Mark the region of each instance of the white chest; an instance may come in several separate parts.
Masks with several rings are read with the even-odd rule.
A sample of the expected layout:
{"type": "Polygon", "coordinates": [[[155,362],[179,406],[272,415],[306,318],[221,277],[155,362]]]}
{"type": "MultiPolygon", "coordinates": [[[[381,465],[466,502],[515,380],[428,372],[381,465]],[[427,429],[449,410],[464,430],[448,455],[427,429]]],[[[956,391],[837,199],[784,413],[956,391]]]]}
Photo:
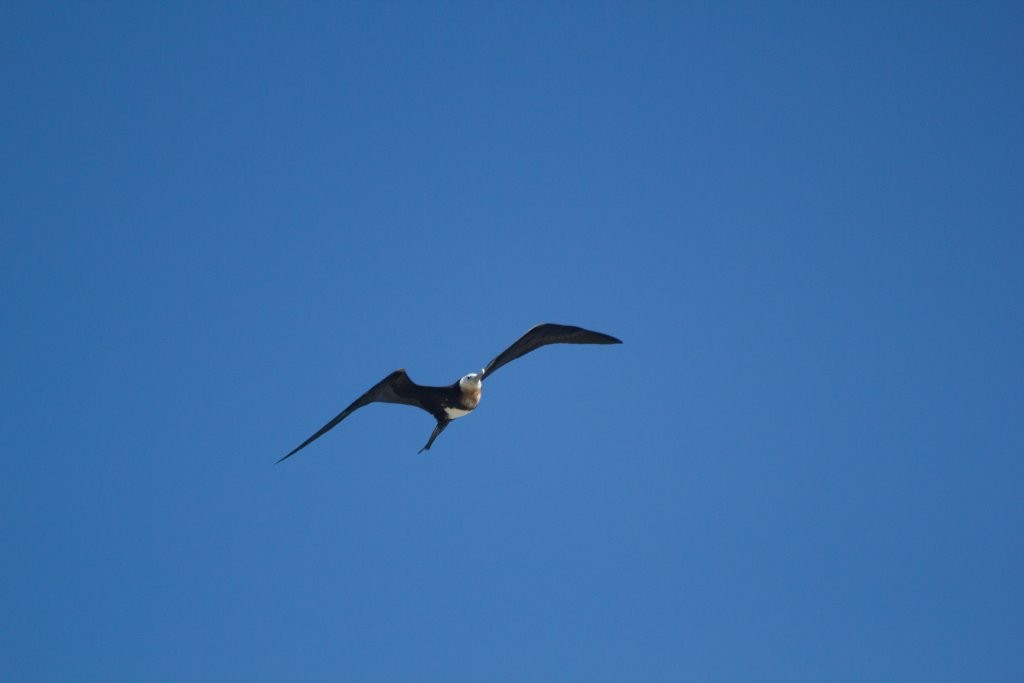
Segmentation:
{"type": "Polygon", "coordinates": [[[445,407],[444,411],[446,415],[449,419],[455,419],[467,415],[472,411],[449,407],[445,407]]]}

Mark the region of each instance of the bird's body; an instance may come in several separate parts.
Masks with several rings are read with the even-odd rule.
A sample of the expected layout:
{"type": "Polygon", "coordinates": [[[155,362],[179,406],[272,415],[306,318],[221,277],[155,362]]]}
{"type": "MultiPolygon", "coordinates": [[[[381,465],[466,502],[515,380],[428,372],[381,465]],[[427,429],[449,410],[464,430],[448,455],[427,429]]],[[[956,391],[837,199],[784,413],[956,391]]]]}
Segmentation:
{"type": "Polygon", "coordinates": [[[447,418],[453,420],[467,415],[475,409],[479,403],[482,396],[482,382],[481,387],[475,390],[465,390],[460,388],[458,398],[450,405],[445,405],[444,411],[447,418]]]}
{"type": "Polygon", "coordinates": [[[394,371],[368,390],[317,432],[281,459],[285,460],[327,432],[360,407],[375,402],[406,404],[423,409],[436,419],[437,424],[427,443],[420,451],[429,450],[434,441],[450,422],[471,413],[478,405],[482,396],[482,380],[503,365],[544,345],[559,343],[584,344],[616,344],[622,342],[611,336],[577,327],[545,323],[533,327],[508,348],[496,357],[478,373],[470,373],[448,386],[423,386],[412,381],[404,369],[394,371]]]}

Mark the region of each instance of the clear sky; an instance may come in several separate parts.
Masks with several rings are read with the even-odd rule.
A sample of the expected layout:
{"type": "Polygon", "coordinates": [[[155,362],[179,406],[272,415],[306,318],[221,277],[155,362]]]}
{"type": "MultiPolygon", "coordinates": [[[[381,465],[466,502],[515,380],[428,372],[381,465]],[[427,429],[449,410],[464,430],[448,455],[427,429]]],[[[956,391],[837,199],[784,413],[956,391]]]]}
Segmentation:
{"type": "Polygon", "coordinates": [[[14,2],[0,1],[0,431],[5,467],[0,482],[0,679],[7,681],[1024,681],[1024,315],[1024,6],[1020,3],[189,3],[14,2]],[[404,366],[419,383],[446,384],[483,365],[530,326],[543,320],[580,325],[621,337],[623,346],[542,348],[486,381],[481,406],[418,456],[434,421],[404,406],[370,405],[286,463],[273,463],[391,370],[404,366]]]}

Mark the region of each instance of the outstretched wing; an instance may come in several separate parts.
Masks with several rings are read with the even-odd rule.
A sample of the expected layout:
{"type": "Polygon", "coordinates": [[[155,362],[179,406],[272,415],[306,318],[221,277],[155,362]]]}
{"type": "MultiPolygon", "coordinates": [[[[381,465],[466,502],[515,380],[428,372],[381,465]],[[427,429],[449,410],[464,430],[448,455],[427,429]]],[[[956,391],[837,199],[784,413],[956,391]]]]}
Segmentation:
{"type": "Polygon", "coordinates": [[[396,403],[410,405],[427,410],[421,402],[422,395],[425,388],[414,383],[402,368],[393,372],[368,390],[318,431],[293,450],[279,460],[280,462],[294,454],[333,428],[353,412],[359,408],[374,402],[396,403]]]}
{"type": "Polygon", "coordinates": [[[622,342],[618,339],[609,335],[584,329],[579,327],[562,325],[550,323],[544,323],[535,326],[529,330],[508,348],[488,363],[483,373],[486,378],[500,367],[516,359],[545,345],[561,343],[578,344],[618,344],[622,342]]]}

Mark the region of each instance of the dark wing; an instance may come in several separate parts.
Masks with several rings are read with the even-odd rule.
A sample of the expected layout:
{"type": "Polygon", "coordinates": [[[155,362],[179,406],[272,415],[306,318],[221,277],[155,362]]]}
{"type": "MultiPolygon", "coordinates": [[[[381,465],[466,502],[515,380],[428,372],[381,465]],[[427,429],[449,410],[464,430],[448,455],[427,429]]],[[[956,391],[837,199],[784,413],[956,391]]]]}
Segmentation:
{"type": "Polygon", "coordinates": [[[402,368],[393,372],[368,390],[318,431],[293,450],[278,461],[280,462],[294,454],[333,428],[354,411],[368,404],[375,402],[393,403],[411,405],[428,411],[421,402],[425,388],[414,383],[402,368]]]}
{"type": "Polygon", "coordinates": [[[547,323],[534,326],[508,348],[488,363],[484,371],[484,376],[488,377],[500,367],[512,361],[545,345],[561,343],[578,344],[618,344],[622,342],[618,339],[609,335],[584,329],[579,327],[547,323]]]}

